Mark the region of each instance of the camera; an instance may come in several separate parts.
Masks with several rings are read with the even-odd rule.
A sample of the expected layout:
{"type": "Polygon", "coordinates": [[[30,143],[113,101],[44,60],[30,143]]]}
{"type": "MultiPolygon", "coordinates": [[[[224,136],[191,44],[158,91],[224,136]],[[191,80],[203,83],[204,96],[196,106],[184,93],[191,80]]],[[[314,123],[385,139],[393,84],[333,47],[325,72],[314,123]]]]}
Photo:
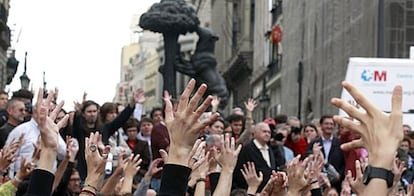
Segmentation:
{"type": "Polygon", "coordinates": [[[302,133],[301,132],[301,128],[300,127],[292,126],[291,127],[291,133],[298,134],[302,133]]]}

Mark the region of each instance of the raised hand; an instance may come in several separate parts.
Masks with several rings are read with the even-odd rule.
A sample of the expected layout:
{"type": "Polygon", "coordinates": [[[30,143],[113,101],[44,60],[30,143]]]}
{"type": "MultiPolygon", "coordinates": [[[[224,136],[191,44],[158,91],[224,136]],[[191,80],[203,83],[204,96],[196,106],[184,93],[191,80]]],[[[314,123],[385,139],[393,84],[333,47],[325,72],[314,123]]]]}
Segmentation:
{"type": "Polygon", "coordinates": [[[306,158],[304,161],[300,161],[300,155],[297,155],[292,161],[288,163],[287,167],[287,171],[289,182],[289,192],[292,194],[296,194],[301,193],[309,184],[310,186],[311,178],[307,178],[305,175],[305,171],[310,158],[306,158]]]}
{"type": "Polygon", "coordinates": [[[40,88],[38,93],[36,105],[33,112],[34,113],[33,117],[37,123],[40,130],[41,140],[42,144],[42,148],[48,148],[57,150],[59,133],[59,127],[68,120],[69,115],[65,115],[63,119],[57,124],[54,121],[58,113],[62,108],[64,104],[63,100],[54,108],[52,112],[49,112],[54,94],[54,91],[49,92],[48,97],[43,101],[43,89],[40,88]]]}
{"type": "Polygon", "coordinates": [[[131,154],[129,158],[128,158],[125,166],[124,167],[124,174],[130,176],[135,176],[135,174],[139,171],[140,167],[141,166],[139,166],[142,161],[142,159],[140,159],[140,155],[138,154],[134,156],[134,154],[131,154]]]}
{"type": "Polygon", "coordinates": [[[35,169],[29,161],[25,161],[27,160],[23,157],[22,156],[20,169],[16,175],[16,176],[19,180],[23,180],[24,179],[35,169]]]}
{"type": "Polygon", "coordinates": [[[138,88],[135,92],[134,91],[132,96],[133,96],[131,100],[132,100],[132,103],[133,107],[136,103],[143,104],[146,100],[145,93],[143,89],[142,88],[138,88]]]}
{"type": "Polygon", "coordinates": [[[221,166],[223,170],[232,171],[233,171],[237,162],[238,156],[239,152],[240,154],[241,148],[243,146],[239,145],[236,149],[235,146],[235,141],[234,137],[230,137],[227,133],[225,136],[221,135],[221,148],[217,154],[216,152],[216,156],[215,158],[220,166],[221,166]]]}
{"type": "Polygon", "coordinates": [[[168,94],[167,92],[164,98],[165,104],[165,113],[166,123],[170,138],[170,149],[168,163],[172,163],[185,166],[188,166],[189,155],[193,145],[203,129],[212,122],[217,119],[218,115],[215,113],[208,118],[201,121],[198,120],[202,114],[210,105],[212,98],[210,95],[199,107],[197,106],[208,87],[203,83],[191,99],[190,95],[195,86],[195,80],[191,79],[179,100],[176,113],[173,110],[173,106],[168,94]]]}
{"type": "Polygon", "coordinates": [[[66,140],[67,148],[66,146],[67,152],[67,156],[69,156],[69,160],[72,162],[74,162],[77,154],[79,150],[79,144],[76,138],[71,138],[70,136],[66,136],[66,140]]]}
{"type": "Polygon", "coordinates": [[[221,98],[216,95],[214,95],[212,100],[211,102],[212,110],[213,114],[215,111],[216,113],[220,104],[221,98]]]}
{"type": "Polygon", "coordinates": [[[244,102],[245,107],[247,111],[252,112],[253,112],[256,107],[257,107],[257,103],[256,100],[255,100],[251,98],[250,98],[246,101],[248,102],[244,102]]]}
{"type": "MultiPolygon", "coordinates": [[[[90,134],[89,138],[85,138],[85,157],[87,165],[87,174],[86,183],[93,186],[93,187],[97,187],[97,186],[103,178],[105,174],[104,175],[104,170],[106,162],[106,157],[102,156],[99,151],[98,146],[100,135],[99,133],[90,133],[90,134]]],[[[102,153],[106,154],[109,153],[110,149],[111,148],[105,148],[105,152],[102,153]]]]}
{"type": "Polygon", "coordinates": [[[16,161],[17,156],[17,152],[19,149],[21,145],[21,142],[19,138],[18,140],[14,140],[7,146],[3,146],[5,147],[1,150],[0,161],[0,169],[3,170],[7,169],[10,165],[12,163],[16,161]]]}
{"type": "Polygon", "coordinates": [[[369,163],[371,166],[383,168],[390,170],[392,169],[395,151],[397,150],[403,137],[402,124],[402,86],[397,86],[395,87],[392,94],[392,110],[390,114],[387,114],[383,112],[369,101],[359,90],[347,82],[343,82],[342,85],[350,94],[355,99],[356,103],[362,107],[365,111],[361,111],[354,106],[343,100],[334,97],[331,101],[335,106],[343,110],[351,117],[357,119],[357,121],[348,119],[343,117],[335,116],[334,119],[339,124],[357,132],[361,135],[361,138],[345,144],[341,146],[344,150],[360,147],[364,147],[367,149],[369,156],[369,163]]]}
{"type": "Polygon", "coordinates": [[[365,186],[362,181],[363,177],[362,169],[361,168],[361,164],[359,160],[356,160],[355,163],[356,174],[355,179],[353,179],[352,174],[350,170],[348,170],[346,176],[345,175],[345,180],[348,182],[351,187],[352,191],[359,195],[362,194],[365,188],[365,186]]]}
{"type": "Polygon", "coordinates": [[[286,191],[288,180],[285,172],[278,172],[272,171],[271,177],[270,178],[266,185],[260,194],[262,196],[284,196],[286,193],[286,191]]]}
{"type": "Polygon", "coordinates": [[[152,177],[153,175],[157,173],[163,169],[163,167],[158,167],[159,164],[163,161],[162,158],[156,158],[158,159],[153,160],[150,165],[146,174],[144,175],[147,176],[152,177]]]}
{"type": "Polygon", "coordinates": [[[190,157],[191,157],[188,161],[188,167],[192,168],[190,169],[195,169],[199,166],[202,159],[205,159],[205,150],[206,142],[202,141],[199,139],[198,138],[193,146],[193,148],[190,153],[190,157]]]}
{"type": "Polygon", "coordinates": [[[258,176],[256,173],[255,164],[252,162],[246,162],[248,163],[243,165],[243,169],[241,169],[242,174],[247,183],[248,187],[247,193],[250,194],[255,194],[259,186],[263,180],[263,175],[261,171],[260,170],[258,176]]]}

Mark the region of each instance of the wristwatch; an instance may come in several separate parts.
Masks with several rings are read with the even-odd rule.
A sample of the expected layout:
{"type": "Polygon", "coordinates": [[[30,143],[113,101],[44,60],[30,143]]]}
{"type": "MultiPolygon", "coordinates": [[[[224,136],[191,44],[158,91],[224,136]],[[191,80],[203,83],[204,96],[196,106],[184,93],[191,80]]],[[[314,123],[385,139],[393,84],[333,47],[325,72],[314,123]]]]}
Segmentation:
{"type": "Polygon", "coordinates": [[[394,178],[394,175],[391,170],[389,170],[382,168],[375,167],[368,165],[365,169],[365,171],[363,175],[363,184],[367,185],[370,181],[373,178],[377,178],[385,180],[388,188],[392,187],[394,178]]]}

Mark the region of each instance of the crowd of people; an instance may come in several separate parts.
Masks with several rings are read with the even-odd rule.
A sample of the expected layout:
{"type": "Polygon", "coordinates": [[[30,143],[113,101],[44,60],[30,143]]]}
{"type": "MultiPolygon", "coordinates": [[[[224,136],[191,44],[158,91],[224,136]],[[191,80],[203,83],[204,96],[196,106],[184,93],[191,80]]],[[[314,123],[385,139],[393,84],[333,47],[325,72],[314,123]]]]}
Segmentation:
{"type": "Polygon", "coordinates": [[[58,99],[58,89],[45,93],[40,88],[36,97],[36,103],[32,106],[33,92],[16,91],[9,100],[7,92],[0,93],[0,170],[2,174],[0,180],[0,195],[133,195],[138,196],[153,195],[202,196],[206,195],[221,196],[229,195],[240,196],[258,195],[262,196],[297,195],[405,195],[413,195],[414,165],[414,133],[409,125],[402,125],[402,86],[397,86],[393,89],[391,114],[382,112],[349,83],[343,82],[343,86],[355,99],[359,107],[337,98],[332,99],[330,103],[348,113],[347,117],[324,115],[308,124],[303,124],[297,117],[284,115],[266,118],[259,122],[253,121],[253,113],[257,105],[254,99],[245,100],[244,109],[237,107],[227,117],[219,112],[220,99],[212,95],[204,96],[207,86],[203,84],[195,90],[195,80],[191,79],[179,99],[174,99],[165,91],[163,107],[154,107],[149,116],[144,114],[143,107],[146,100],[144,89],[136,89],[127,105],[108,102],[102,105],[87,99],[85,94],[81,103],[75,103],[73,111],[66,112],[62,107],[64,103],[58,99]]]}

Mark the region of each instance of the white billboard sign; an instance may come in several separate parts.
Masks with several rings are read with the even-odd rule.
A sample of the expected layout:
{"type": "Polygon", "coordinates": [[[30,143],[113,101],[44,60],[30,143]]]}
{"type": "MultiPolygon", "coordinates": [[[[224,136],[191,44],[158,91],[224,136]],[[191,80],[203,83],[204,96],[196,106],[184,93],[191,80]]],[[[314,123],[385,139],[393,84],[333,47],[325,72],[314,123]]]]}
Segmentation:
{"type": "MultiPolygon", "coordinates": [[[[414,127],[414,59],[397,59],[375,58],[350,58],[345,80],[358,88],[371,101],[381,109],[386,112],[391,112],[391,97],[394,86],[398,85],[402,85],[403,89],[403,101],[404,123],[414,127]]],[[[343,89],[342,92],[341,98],[350,102],[355,103],[351,96],[343,89]]],[[[346,115],[341,109],[339,115],[346,115]]]]}

